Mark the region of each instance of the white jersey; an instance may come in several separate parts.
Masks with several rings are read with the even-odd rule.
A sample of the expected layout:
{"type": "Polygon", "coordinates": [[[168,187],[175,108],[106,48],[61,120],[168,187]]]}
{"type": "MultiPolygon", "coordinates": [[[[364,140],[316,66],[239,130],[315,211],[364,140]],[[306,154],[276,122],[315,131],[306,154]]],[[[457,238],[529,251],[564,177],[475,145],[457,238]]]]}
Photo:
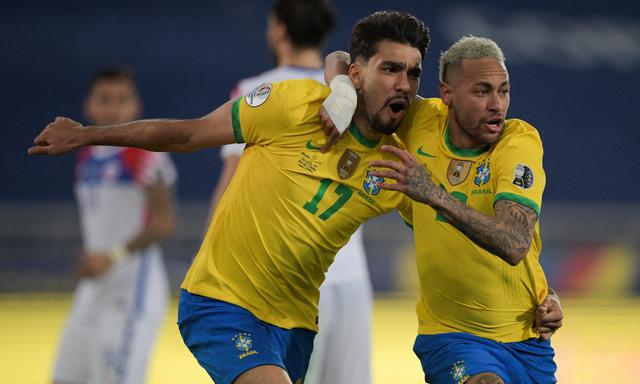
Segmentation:
{"type": "Polygon", "coordinates": [[[84,247],[87,252],[107,252],[117,246],[125,244],[143,228],[148,218],[144,188],[160,180],[169,185],[174,184],[176,177],[176,171],[168,155],[134,148],[124,148],[99,146],[85,148],[79,152],[76,174],[75,191],[79,207],[84,247]]]}
{"type": "MultiPolygon", "coordinates": [[[[152,245],[116,263],[103,275],[97,278],[83,278],[77,285],[73,306],[62,336],[53,372],[53,382],[82,382],[135,384],[144,382],[147,364],[157,330],[162,321],[168,300],[169,283],[158,245],[152,245]]],[[[89,147],[80,151],[77,164],[75,190],[79,207],[84,247],[85,251],[92,253],[105,253],[127,242],[143,229],[150,217],[144,188],[160,181],[172,185],[176,178],[176,171],[168,155],[131,148],[89,147]]]]}
{"type": "MultiPolygon", "coordinates": [[[[364,250],[362,231],[360,227],[352,236],[351,239],[338,253],[333,263],[329,268],[323,286],[349,281],[367,279],[369,275],[366,262],[366,258],[364,250]]],[[[231,98],[234,99],[247,94],[260,85],[267,82],[276,82],[290,79],[309,78],[324,83],[324,70],[290,66],[280,66],[256,76],[241,80],[236,86],[231,94],[231,98]]],[[[230,144],[222,147],[221,152],[221,157],[224,158],[231,156],[240,156],[244,149],[245,144],[230,144]]]]}

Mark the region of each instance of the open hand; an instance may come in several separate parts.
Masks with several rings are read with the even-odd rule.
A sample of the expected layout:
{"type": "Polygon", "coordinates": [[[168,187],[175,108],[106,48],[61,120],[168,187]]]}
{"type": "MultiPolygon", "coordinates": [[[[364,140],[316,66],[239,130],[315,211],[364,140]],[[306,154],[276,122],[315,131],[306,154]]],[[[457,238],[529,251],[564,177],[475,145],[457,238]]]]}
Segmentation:
{"type": "Polygon", "coordinates": [[[85,128],[79,123],[68,118],[61,117],[57,117],[54,121],[46,126],[44,130],[34,139],[34,145],[28,149],[28,155],[57,155],[64,154],[80,146],[81,142],[80,138],[85,128]]]}
{"type": "Polygon", "coordinates": [[[387,183],[379,184],[380,188],[390,190],[402,192],[414,200],[428,204],[432,200],[434,193],[441,191],[433,182],[430,174],[424,166],[405,150],[389,145],[383,145],[380,150],[393,154],[398,157],[400,161],[386,160],[375,160],[370,163],[372,167],[387,168],[370,171],[372,175],[397,181],[391,184],[387,183]]]}

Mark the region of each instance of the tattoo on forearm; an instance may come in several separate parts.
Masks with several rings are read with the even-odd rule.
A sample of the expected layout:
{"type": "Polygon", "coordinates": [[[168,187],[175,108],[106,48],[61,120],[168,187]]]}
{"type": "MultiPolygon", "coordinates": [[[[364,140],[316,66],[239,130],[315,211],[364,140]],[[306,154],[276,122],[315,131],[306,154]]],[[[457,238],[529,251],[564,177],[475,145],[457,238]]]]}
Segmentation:
{"type": "Polygon", "coordinates": [[[406,193],[413,199],[431,206],[451,224],[457,228],[477,244],[511,264],[517,264],[530,248],[537,216],[534,210],[518,203],[507,200],[498,201],[495,205],[495,216],[488,216],[463,204],[433,182],[430,172],[421,164],[414,163],[409,166],[404,176],[407,189],[406,193]]]}
{"type": "Polygon", "coordinates": [[[414,198],[415,200],[427,203],[435,199],[442,197],[442,189],[435,185],[431,178],[431,175],[424,165],[419,165],[412,168],[407,176],[407,185],[410,197],[414,198]]]}
{"type": "Polygon", "coordinates": [[[447,194],[442,208],[437,209],[440,214],[477,244],[500,257],[511,264],[516,264],[528,251],[531,245],[534,227],[538,217],[534,210],[515,202],[507,200],[498,201],[495,205],[496,215],[492,217],[468,207],[447,194]]]}

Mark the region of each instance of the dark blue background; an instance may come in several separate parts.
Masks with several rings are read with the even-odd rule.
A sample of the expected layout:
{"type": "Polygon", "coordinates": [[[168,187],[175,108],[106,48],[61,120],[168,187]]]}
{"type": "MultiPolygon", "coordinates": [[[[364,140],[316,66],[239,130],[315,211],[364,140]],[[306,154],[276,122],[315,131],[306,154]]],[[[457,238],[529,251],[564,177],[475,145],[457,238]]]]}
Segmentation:
{"type": "MultiPolygon", "coordinates": [[[[108,64],[128,63],[135,68],[145,105],[145,117],[185,118],[202,116],[226,100],[236,80],[271,67],[264,36],[269,1],[109,2],[32,2],[2,6],[0,14],[0,71],[3,144],[0,154],[0,200],[71,199],[73,156],[50,158],[29,158],[25,151],[36,134],[58,114],[82,120],[81,106],[91,74],[108,64]]],[[[326,50],[347,49],[351,26],[360,18],[378,9],[397,9],[412,12],[430,25],[433,42],[425,62],[421,95],[437,96],[437,55],[465,32],[489,36],[504,48],[512,82],[512,102],[509,116],[524,118],[539,129],[545,146],[545,165],[549,180],[545,197],[547,201],[640,201],[640,166],[635,154],[640,143],[638,95],[640,88],[640,5],[631,1],[606,2],[602,1],[565,2],[485,1],[447,3],[430,1],[338,2],[339,28],[330,40],[326,50]],[[481,25],[460,15],[470,15],[485,22],[481,25]],[[611,40],[627,43],[620,50],[611,40]],[[614,66],[616,59],[627,60],[614,66]]],[[[183,198],[208,198],[220,170],[216,148],[193,154],[173,154],[180,171],[179,197],[183,198]]]]}

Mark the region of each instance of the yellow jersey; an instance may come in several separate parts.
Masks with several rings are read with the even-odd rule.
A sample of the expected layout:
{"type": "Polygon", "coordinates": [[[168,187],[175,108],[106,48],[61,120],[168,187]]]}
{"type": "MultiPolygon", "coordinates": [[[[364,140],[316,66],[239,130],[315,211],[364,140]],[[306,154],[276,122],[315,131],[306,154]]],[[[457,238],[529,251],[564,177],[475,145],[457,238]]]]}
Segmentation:
{"type": "MultiPolygon", "coordinates": [[[[497,256],[483,249],[449,223],[427,204],[413,202],[412,217],[405,218],[413,224],[421,294],[417,307],[420,334],[464,332],[501,342],[515,342],[538,336],[533,327],[534,311],[547,294],[547,281],[538,260],[542,247],[537,222],[531,247],[525,258],[516,266],[511,266],[497,256]]],[[[498,142],[487,148],[469,150],[457,148],[450,140],[448,125],[448,107],[439,99],[422,99],[415,102],[402,122],[398,134],[407,143],[408,151],[424,164],[431,174],[434,182],[471,208],[491,216],[495,215],[494,202],[505,199],[515,201],[540,213],[541,200],[546,180],[542,164],[543,147],[537,130],[526,122],[516,119],[506,120],[504,130],[498,142]]]]}
{"type": "Polygon", "coordinates": [[[318,113],[322,102],[330,92],[329,88],[313,80],[304,79],[261,85],[246,96],[237,99],[232,109],[232,119],[236,141],[248,143],[236,172],[217,208],[199,251],[190,268],[182,285],[189,292],[235,304],[248,310],[261,320],[283,328],[303,328],[316,331],[319,287],[334,256],[361,224],[371,218],[403,206],[409,209],[410,203],[401,193],[382,190],[377,186],[378,178],[369,175],[369,162],[386,156],[379,151],[379,145],[393,143],[386,135],[379,141],[368,140],[353,124],[328,153],[320,154],[320,148],[325,141],[318,113]]]}

